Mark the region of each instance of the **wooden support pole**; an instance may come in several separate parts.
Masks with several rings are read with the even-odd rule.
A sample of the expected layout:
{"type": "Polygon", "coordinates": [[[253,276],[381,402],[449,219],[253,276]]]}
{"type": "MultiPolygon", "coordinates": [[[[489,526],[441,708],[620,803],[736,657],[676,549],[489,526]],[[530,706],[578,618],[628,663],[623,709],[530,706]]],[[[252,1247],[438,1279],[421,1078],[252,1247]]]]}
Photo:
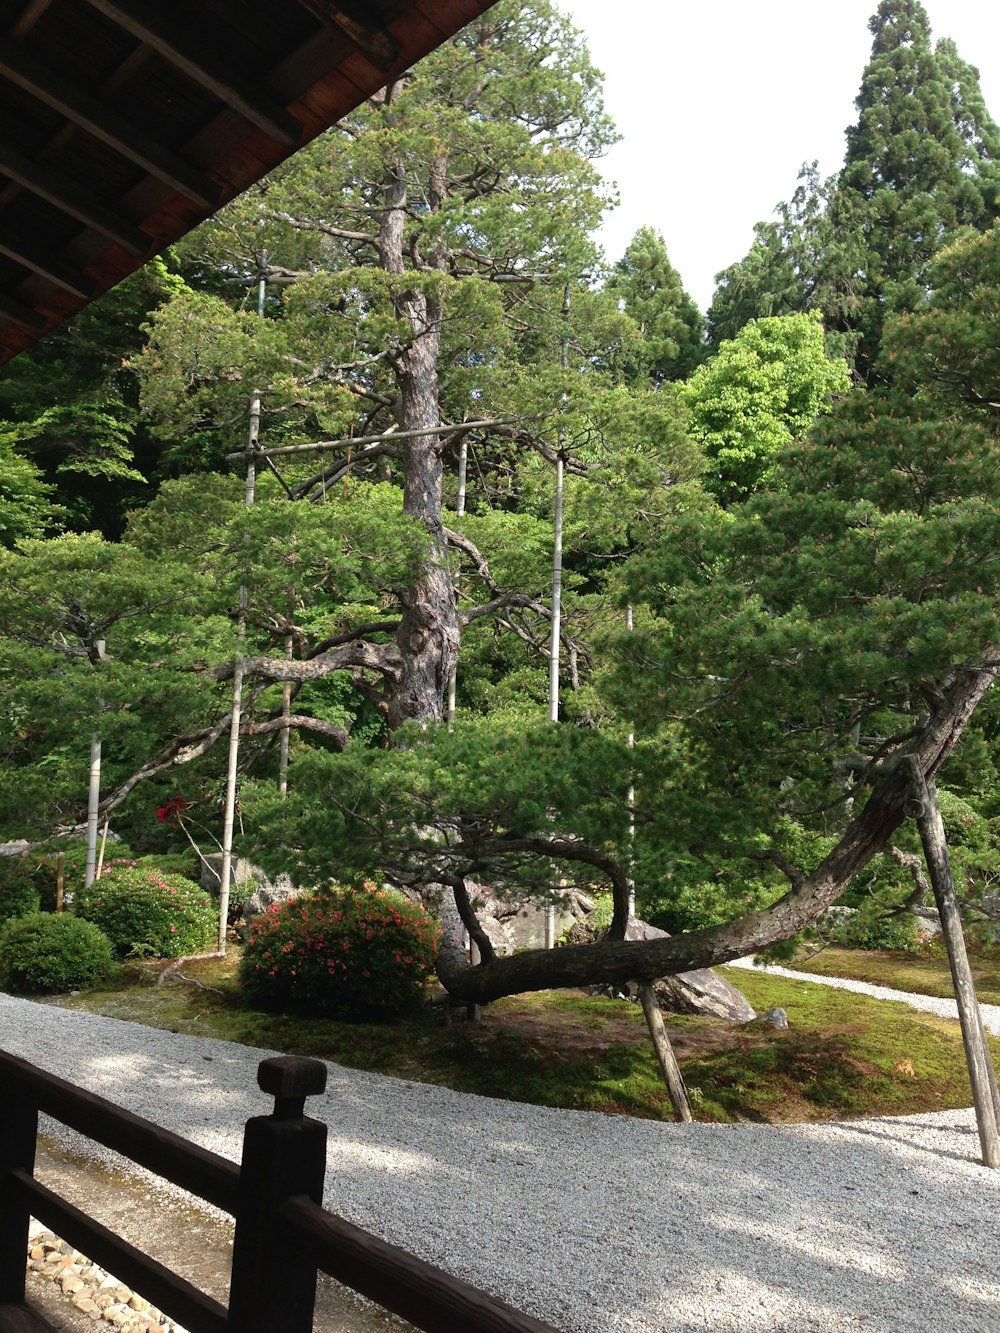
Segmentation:
{"type": "Polygon", "coordinates": [[[246,1124],[237,1204],[230,1295],[230,1329],[236,1333],[312,1333],[316,1282],[316,1264],[303,1255],[301,1244],[279,1215],[282,1205],[297,1195],[322,1204],[326,1159],[326,1125],[303,1115],[305,1098],[325,1091],[327,1069],[321,1061],[296,1057],[276,1057],[263,1061],[257,1070],[260,1089],[276,1098],[272,1115],[252,1118],[246,1124]]]}
{"type": "Polygon", "coordinates": [[[984,1166],[1000,1169],[1000,1105],[995,1072],[987,1042],[968,958],[950,864],[944,827],[934,783],[927,783],[917,761],[910,759],[911,778],[915,799],[914,810],[948,955],[968,1066],[984,1166]]]}
{"type": "Polygon", "coordinates": [[[29,1220],[29,1207],[17,1194],[11,1173],[17,1169],[33,1176],[38,1122],[38,1109],[9,1089],[5,1089],[0,1099],[0,1305],[24,1303],[25,1296],[26,1260],[29,1220]]]}
{"type": "Polygon", "coordinates": [[[670,1095],[676,1118],[680,1122],[691,1123],[693,1119],[690,1102],[680,1069],[668,1037],[659,1006],[652,985],[644,984],[639,987],[639,996],[653,1045],[670,1095]]]}

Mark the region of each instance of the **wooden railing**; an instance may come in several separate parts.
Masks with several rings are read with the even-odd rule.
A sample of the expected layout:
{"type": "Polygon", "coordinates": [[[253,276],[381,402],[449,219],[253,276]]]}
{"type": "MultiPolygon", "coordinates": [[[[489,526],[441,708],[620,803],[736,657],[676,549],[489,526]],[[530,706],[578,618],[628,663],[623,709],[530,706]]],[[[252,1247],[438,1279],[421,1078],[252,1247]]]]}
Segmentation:
{"type": "Polygon", "coordinates": [[[29,1216],[33,1216],[193,1333],[312,1333],[317,1269],[430,1333],[558,1333],[553,1328],[326,1211],[321,1205],[326,1162],[326,1125],[304,1115],[305,1099],[325,1090],[326,1066],[318,1060],[282,1056],[263,1061],[258,1068],[258,1086],[275,1099],[273,1113],[246,1122],[240,1166],[7,1053],[0,1052],[0,1305],[24,1303],[29,1216]],[[39,1111],[46,1114],[235,1217],[229,1309],[35,1180],[33,1175],[39,1111]]]}

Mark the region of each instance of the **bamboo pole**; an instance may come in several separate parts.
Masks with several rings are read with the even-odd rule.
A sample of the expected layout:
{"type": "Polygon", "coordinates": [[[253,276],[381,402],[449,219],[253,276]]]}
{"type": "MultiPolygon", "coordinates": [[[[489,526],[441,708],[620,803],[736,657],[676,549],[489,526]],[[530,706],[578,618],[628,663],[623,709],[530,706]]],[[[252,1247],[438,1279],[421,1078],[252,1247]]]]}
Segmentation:
{"type": "Polygon", "coordinates": [[[101,752],[101,737],[96,733],[91,736],[89,772],[86,852],[84,885],[88,888],[94,881],[96,870],[98,811],[100,796],[101,752]]]}
{"type": "MultiPolygon", "coordinates": [[[[292,681],[286,681],[283,686],[282,697],[282,717],[283,725],[280,736],[278,782],[279,795],[283,798],[287,797],[288,782],[287,778],[290,744],[290,728],[288,723],[291,713],[292,681]]],[[[284,651],[285,661],[291,661],[293,654],[293,637],[289,633],[285,638],[284,651]]]]}
{"type": "MultiPolygon", "coordinates": [[[[459,447],[458,474],[458,492],[456,506],[456,516],[460,518],[465,514],[467,483],[468,437],[466,432],[461,437],[459,447]]],[[[457,662],[449,676],[447,700],[447,725],[449,730],[453,729],[455,719],[457,683],[457,662]]],[[[455,575],[454,584],[457,599],[460,579],[455,575]]]]}
{"type": "MultiPolygon", "coordinates": [[[[218,937],[219,954],[225,954],[231,877],[236,788],[239,756],[239,743],[242,711],[244,671],[243,662],[245,646],[248,596],[244,572],[244,580],[240,587],[237,629],[237,639],[233,683],[223,825],[218,937]]],[[[245,501],[247,509],[253,506],[255,494],[255,447],[259,437],[261,396],[258,390],[251,394],[248,456],[245,501]]]]}
{"type": "Polygon", "coordinates": [[[987,1042],[968,958],[947,847],[945,831],[934,784],[926,781],[917,761],[910,759],[911,779],[916,799],[916,820],[946,944],[968,1066],[984,1166],[1000,1169],[1000,1108],[995,1071],[987,1042]]]}

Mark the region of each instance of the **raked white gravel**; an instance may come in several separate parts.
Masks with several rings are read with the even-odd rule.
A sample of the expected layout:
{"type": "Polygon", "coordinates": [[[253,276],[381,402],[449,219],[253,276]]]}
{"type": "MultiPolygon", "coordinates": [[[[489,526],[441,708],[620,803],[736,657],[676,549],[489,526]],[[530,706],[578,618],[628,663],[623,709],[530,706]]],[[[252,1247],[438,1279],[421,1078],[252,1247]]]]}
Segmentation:
{"type": "MultiPolygon", "coordinates": [[[[869,1333],[1000,1333],[998,1250],[1000,1174],[981,1167],[971,1111],[833,1124],[686,1126],[543,1108],[461,1094],[331,1065],[328,1091],[307,1105],[331,1129],[325,1206],[570,1333],[793,1333],[865,1330],[869,1333]]],[[[0,1046],[238,1161],[243,1121],[270,1106],[256,1086],[256,1066],[269,1052],[151,1029],[0,995],[0,1046]]],[[[82,1141],[62,1130],[56,1132],[78,1152],[82,1141]]]]}

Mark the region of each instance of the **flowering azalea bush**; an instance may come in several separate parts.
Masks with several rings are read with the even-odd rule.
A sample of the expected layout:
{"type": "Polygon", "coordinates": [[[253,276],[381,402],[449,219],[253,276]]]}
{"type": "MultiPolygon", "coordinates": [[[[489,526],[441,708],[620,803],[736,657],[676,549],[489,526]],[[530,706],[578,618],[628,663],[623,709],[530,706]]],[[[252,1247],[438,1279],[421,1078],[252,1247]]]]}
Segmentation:
{"type": "Polygon", "coordinates": [[[74,905],[77,915],[98,925],[109,938],[118,956],[177,957],[210,949],[216,938],[217,910],[213,900],[195,883],[181,875],[162,872],[154,867],[125,862],[114,862],[88,889],[78,892],[74,905]]]}
{"type": "Polygon", "coordinates": [[[420,907],[397,893],[367,884],[359,888],[336,886],[274,906],[253,921],[240,966],[240,981],[247,999],[262,1006],[327,1013],[345,1018],[377,1018],[397,1015],[420,998],[423,984],[433,967],[439,935],[439,924],[420,907]]]}
{"type": "Polygon", "coordinates": [[[23,917],[8,924],[0,934],[0,982],[4,989],[16,993],[62,993],[94,986],[114,971],[114,960],[109,940],[96,925],[67,914],[40,913],[23,917]]]}

